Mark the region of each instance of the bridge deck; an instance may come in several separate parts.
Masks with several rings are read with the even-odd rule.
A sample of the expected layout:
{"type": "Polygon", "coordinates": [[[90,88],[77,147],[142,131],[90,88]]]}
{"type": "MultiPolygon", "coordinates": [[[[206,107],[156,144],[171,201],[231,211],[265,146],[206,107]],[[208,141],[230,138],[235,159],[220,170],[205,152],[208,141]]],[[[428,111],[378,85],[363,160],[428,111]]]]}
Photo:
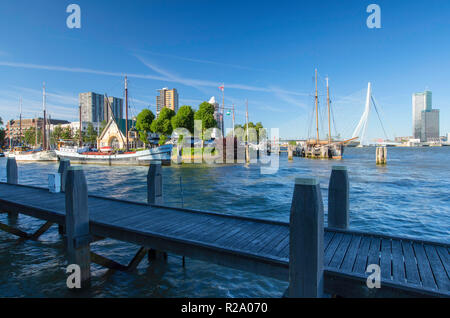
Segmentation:
{"type": "MultiPolygon", "coordinates": [[[[206,212],[156,206],[93,196],[89,196],[88,202],[89,207],[91,234],[120,240],[143,246],[203,260],[288,281],[289,255],[289,224],[206,212]]],[[[332,229],[325,229],[324,246],[325,290],[329,293],[334,293],[346,296],[395,296],[399,295],[416,296],[424,295],[450,297],[450,245],[446,244],[351,231],[343,231],[332,229]],[[365,271],[369,264],[378,264],[381,269],[381,289],[367,289],[366,284],[367,275],[365,271]]],[[[65,194],[52,194],[46,189],[20,185],[0,184],[0,208],[2,212],[17,212],[56,223],[65,224],[65,194]]]]}

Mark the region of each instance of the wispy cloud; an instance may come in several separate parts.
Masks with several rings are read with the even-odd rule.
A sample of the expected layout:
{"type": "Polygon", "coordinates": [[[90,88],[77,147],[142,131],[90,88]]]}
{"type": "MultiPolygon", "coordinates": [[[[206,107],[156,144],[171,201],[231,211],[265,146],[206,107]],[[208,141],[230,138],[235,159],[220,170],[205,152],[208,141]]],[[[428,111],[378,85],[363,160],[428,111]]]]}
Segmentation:
{"type": "MultiPolygon", "coordinates": [[[[117,72],[104,71],[85,68],[70,67],[46,65],[0,61],[0,66],[31,69],[57,71],[63,72],[80,73],[108,76],[122,77],[126,75],[131,78],[145,79],[178,83],[193,87],[209,87],[216,88],[222,84],[220,81],[211,81],[186,78],[174,75],[166,76],[117,72]]],[[[285,90],[277,89],[275,90],[269,87],[259,87],[250,85],[231,83],[226,83],[226,89],[234,89],[258,92],[263,92],[272,93],[276,92],[296,96],[305,96],[309,94],[285,90]]],[[[159,72],[163,72],[165,71],[158,68],[159,72]]]]}
{"type": "Polygon", "coordinates": [[[165,54],[144,50],[135,50],[135,52],[141,52],[152,55],[157,56],[175,59],[191,62],[196,63],[213,65],[244,70],[264,72],[268,72],[279,73],[277,71],[251,67],[234,64],[225,63],[221,62],[213,61],[209,60],[192,58],[188,57],[177,56],[177,55],[165,54]]]}
{"type": "MultiPolygon", "coordinates": [[[[0,91],[0,111],[4,120],[14,119],[18,118],[19,112],[19,98],[22,98],[22,114],[24,118],[31,118],[37,116],[42,116],[42,90],[15,86],[11,86],[6,89],[0,91]]],[[[72,95],[59,92],[54,92],[47,90],[46,106],[49,114],[52,118],[71,120],[77,119],[77,112],[78,98],[72,95]]]]}

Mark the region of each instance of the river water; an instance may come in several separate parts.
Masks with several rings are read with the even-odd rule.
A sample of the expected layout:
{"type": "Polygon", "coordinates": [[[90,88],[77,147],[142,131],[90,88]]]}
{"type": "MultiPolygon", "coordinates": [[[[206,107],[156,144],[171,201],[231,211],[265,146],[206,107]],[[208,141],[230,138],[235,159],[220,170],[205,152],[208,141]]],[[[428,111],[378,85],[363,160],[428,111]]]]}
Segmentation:
{"type": "MultiPolygon", "coordinates": [[[[450,242],[450,147],[432,147],[428,148],[388,148],[388,166],[380,167],[375,165],[375,148],[347,148],[342,162],[296,158],[289,163],[286,154],[281,154],[279,170],[273,174],[261,174],[259,165],[228,165],[224,166],[190,165],[163,167],[164,198],[167,205],[226,213],[288,222],[295,177],[315,176],[320,179],[325,208],[327,204],[327,190],[332,164],[347,165],[350,178],[350,229],[450,242]]],[[[67,290],[65,269],[67,265],[64,245],[55,225],[36,242],[21,242],[11,235],[0,231],[0,297],[242,297],[280,297],[287,287],[287,283],[187,258],[185,269],[181,263],[181,257],[170,254],[167,263],[157,263],[150,266],[145,259],[134,273],[109,272],[93,264],[92,288],[87,292],[75,294],[67,290]]],[[[120,167],[84,166],[90,194],[94,194],[145,202],[147,167],[120,167]]],[[[46,187],[48,174],[57,170],[58,164],[19,163],[19,183],[46,187]]],[[[91,245],[92,250],[124,264],[128,263],[139,247],[109,239],[91,245]]],[[[22,230],[31,232],[44,222],[20,214],[17,224],[22,230]]],[[[3,157],[0,161],[0,180],[5,182],[5,169],[6,161],[3,157]]],[[[7,214],[0,214],[0,222],[8,222],[7,214]]]]}

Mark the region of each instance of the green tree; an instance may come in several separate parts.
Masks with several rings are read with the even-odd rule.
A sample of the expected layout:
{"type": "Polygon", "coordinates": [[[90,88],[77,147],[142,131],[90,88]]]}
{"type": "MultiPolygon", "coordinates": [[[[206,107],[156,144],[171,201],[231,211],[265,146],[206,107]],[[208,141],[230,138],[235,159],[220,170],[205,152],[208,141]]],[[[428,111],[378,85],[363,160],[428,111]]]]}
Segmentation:
{"type": "MultiPolygon", "coordinates": [[[[77,143],[79,142],[80,132],[80,131],[78,128],[73,135],[72,140],[77,143]]],[[[82,140],[85,140],[85,132],[82,132],[82,137],[81,135],[82,140]]]]}
{"type": "Polygon", "coordinates": [[[95,143],[97,139],[97,133],[92,123],[88,123],[88,126],[86,132],[83,137],[84,141],[93,144],[91,143],[95,143]]]}
{"type": "MultiPolygon", "coordinates": [[[[30,146],[35,144],[36,142],[36,131],[34,128],[30,128],[26,130],[24,134],[24,142],[28,145],[30,146]]],[[[38,130],[38,143],[40,143],[42,139],[42,131],[40,130],[38,130]]]]}
{"type": "MultiPolygon", "coordinates": [[[[3,147],[5,143],[6,132],[4,128],[2,126],[0,129],[0,147],[3,147]]],[[[1,121],[1,117],[0,119],[1,121]]]]}
{"type": "Polygon", "coordinates": [[[171,118],[175,116],[175,112],[169,108],[165,107],[161,110],[161,111],[157,119],[152,122],[151,127],[151,131],[164,135],[171,135],[173,130],[171,122],[171,118]]]}
{"type": "Polygon", "coordinates": [[[63,130],[61,126],[59,125],[54,128],[52,133],[51,136],[51,142],[52,144],[56,144],[62,137],[63,133],[63,130]]]}
{"type": "Polygon", "coordinates": [[[168,138],[164,135],[161,135],[159,141],[159,145],[164,145],[166,143],[167,139],[168,138]]]}
{"type": "Polygon", "coordinates": [[[66,140],[71,140],[73,137],[72,128],[71,130],[70,126],[68,126],[64,128],[61,135],[61,139],[66,140]]]}
{"type": "MultiPolygon", "coordinates": [[[[201,130],[201,137],[203,141],[206,137],[204,134],[207,129],[217,127],[217,123],[215,119],[214,118],[214,106],[208,103],[209,102],[204,102],[199,105],[199,109],[195,112],[194,119],[196,120],[200,120],[202,124],[201,130]]],[[[203,147],[203,142],[202,143],[202,149],[203,147]]]]}
{"type": "Polygon", "coordinates": [[[194,130],[194,114],[195,114],[191,106],[183,105],[185,106],[180,107],[177,113],[171,120],[173,129],[180,128],[186,128],[192,134],[194,130]]]}
{"type": "Polygon", "coordinates": [[[136,122],[136,128],[139,132],[139,137],[142,142],[144,142],[144,144],[148,144],[148,135],[152,130],[151,126],[154,120],[155,120],[155,116],[152,111],[148,109],[144,109],[138,114],[136,122]]]}

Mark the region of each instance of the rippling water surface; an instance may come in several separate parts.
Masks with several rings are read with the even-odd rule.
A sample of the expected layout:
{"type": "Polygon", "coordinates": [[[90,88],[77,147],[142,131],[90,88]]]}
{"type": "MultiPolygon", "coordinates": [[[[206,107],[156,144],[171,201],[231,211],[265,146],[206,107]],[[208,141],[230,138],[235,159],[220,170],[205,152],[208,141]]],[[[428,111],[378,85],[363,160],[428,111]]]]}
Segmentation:
{"type": "MultiPolygon", "coordinates": [[[[111,274],[101,267],[93,265],[93,286],[86,294],[76,295],[66,290],[66,257],[62,240],[55,225],[37,242],[21,242],[5,232],[0,232],[0,297],[72,297],[76,296],[109,297],[280,297],[288,283],[203,262],[187,259],[185,269],[181,265],[181,257],[170,255],[167,263],[148,265],[147,261],[142,262],[135,273],[129,274],[117,272],[111,274]]],[[[450,242],[450,147],[433,148],[388,148],[388,166],[378,168],[375,164],[375,148],[347,148],[344,160],[338,163],[348,166],[351,186],[351,204],[350,225],[352,229],[450,242]]],[[[335,161],[294,158],[294,162],[288,162],[286,155],[281,155],[279,172],[271,175],[262,175],[257,165],[232,165],[226,166],[190,165],[163,167],[164,196],[167,205],[185,207],[288,222],[295,177],[316,176],[320,178],[325,207],[327,203],[327,188],[331,167],[335,161]],[[181,195],[180,176],[182,181],[183,199],[181,195]]],[[[138,201],[146,201],[146,167],[118,167],[84,166],[90,193],[138,201]]],[[[92,244],[92,249],[108,257],[125,264],[132,258],[138,247],[109,239],[92,244]]],[[[46,186],[48,173],[56,171],[58,164],[19,164],[19,183],[46,186]]],[[[20,215],[16,225],[24,230],[33,231],[44,222],[20,215]]],[[[5,181],[5,158],[0,160],[0,180],[5,181]]],[[[8,222],[7,215],[0,213],[0,222],[8,222]]]]}

